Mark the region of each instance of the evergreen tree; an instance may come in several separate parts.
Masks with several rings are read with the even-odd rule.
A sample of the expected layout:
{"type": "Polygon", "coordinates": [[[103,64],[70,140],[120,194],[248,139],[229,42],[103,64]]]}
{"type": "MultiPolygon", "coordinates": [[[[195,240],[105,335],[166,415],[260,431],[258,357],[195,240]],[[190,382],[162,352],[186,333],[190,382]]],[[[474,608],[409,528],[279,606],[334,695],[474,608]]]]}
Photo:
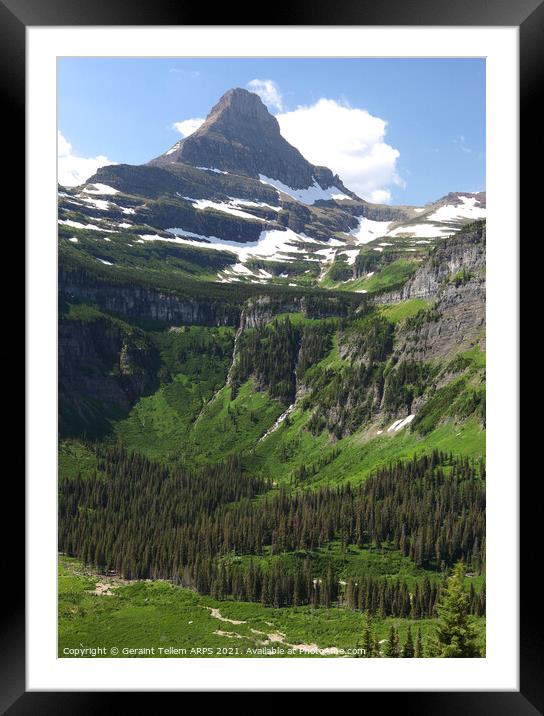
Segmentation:
{"type": "Polygon", "coordinates": [[[411,627],[409,624],[408,628],[406,640],[403,646],[402,651],[402,658],[413,658],[415,654],[414,644],[412,634],[411,627]]]}
{"type": "Polygon", "coordinates": [[[443,591],[437,607],[439,621],[436,631],[436,637],[438,649],[438,656],[450,658],[458,658],[479,656],[478,650],[475,644],[475,636],[468,618],[470,598],[464,587],[465,565],[459,561],[454,567],[452,575],[448,580],[446,587],[443,591]]]}
{"type": "Polygon", "coordinates": [[[373,628],[372,620],[369,612],[365,612],[365,621],[363,631],[362,646],[365,652],[363,656],[366,658],[371,658],[375,656],[379,656],[379,652],[376,651],[376,640],[373,628]]]}
{"type": "Polygon", "coordinates": [[[415,648],[415,658],[424,658],[424,651],[422,635],[421,628],[418,628],[418,630],[415,648]]]}
{"type": "Polygon", "coordinates": [[[394,626],[395,625],[391,625],[388,639],[386,643],[384,653],[385,657],[390,658],[400,658],[400,642],[398,633],[394,626]]]}

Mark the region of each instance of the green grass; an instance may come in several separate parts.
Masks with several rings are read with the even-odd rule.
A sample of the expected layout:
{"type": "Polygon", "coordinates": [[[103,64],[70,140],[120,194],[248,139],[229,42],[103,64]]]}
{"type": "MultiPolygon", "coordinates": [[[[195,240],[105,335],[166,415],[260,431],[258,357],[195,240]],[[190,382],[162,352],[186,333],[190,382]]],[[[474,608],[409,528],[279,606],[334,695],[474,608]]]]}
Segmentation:
{"type": "MultiPolygon", "coordinates": [[[[284,649],[285,653],[271,656],[321,658],[317,655],[289,654],[287,645],[316,644],[319,648],[336,647],[340,649],[354,649],[362,635],[364,617],[361,613],[339,607],[323,608],[301,607],[276,609],[252,603],[229,601],[220,602],[163,581],[143,581],[128,583],[91,573],[76,560],[61,556],[59,560],[59,614],[58,657],[75,656],[64,650],[103,647],[106,652],[98,657],[212,657],[247,657],[270,656],[249,651],[264,648],[259,644],[268,634],[283,633],[286,644],[269,644],[284,649]],[[112,596],[93,594],[98,582],[112,584],[112,596]],[[213,618],[210,608],[219,609],[222,617],[244,622],[238,625],[213,618]],[[155,648],[155,654],[121,653],[124,648],[136,650],[155,648]],[[177,654],[160,653],[159,649],[170,647],[187,650],[177,654]],[[119,653],[112,655],[111,648],[119,649],[119,653]],[[218,635],[218,631],[226,632],[232,636],[218,635]],[[205,653],[197,653],[198,649],[211,650],[205,653]]],[[[373,620],[379,639],[386,639],[391,624],[396,624],[403,642],[409,624],[414,635],[420,627],[425,640],[434,630],[434,620],[416,620],[387,618],[373,620]]],[[[473,618],[481,643],[485,636],[485,620],[473,618]]]]}
{"type": "MultiPolygon", "coordinates": [[[[63,317],[68,320],[75,321],[82,323],[91,323],[102,318],[107,318],[113,322],[117,319],[107,316],[95,306],[88,304],[80,303],[78,304],[68,304],[66,308],[66,312],[63,317]]],[[[121,323],[119,320],[117,323],[121,323]]]]}
{"type": "Polygon", "coordinates": [[[185,376],[176,376],[173,381],[150,396],[141,398],[134,407],[126,419],[115,424],[114,433],[128,448],[137,450],[151,458],[166,458],[181,447],[191,418],[197,414],[200,404],[195,394],[196,389],[185,376]]]}
{"type": "Polygon", "coordinates": [[[370,277],[366,276],[355,279],[342,282],[334,282],[326,276],[320,283],[322,287],[352,292],[363,291],[370,293],[374,293],[399,288],[407,281],[417,268],[419,264],[417,260],[399,258],[393,261],[377,271],[370,277]]]}
{"type": "Polygon", "coordinates": [[[386,318],[393,323],[398,323],[409,317],[416,315],[420,310],[429,306],[429,301],[419,298],[415,298],[404,301],[398,303],[381,306],[379,308],[379,312],[386,318]]]}
{"type": "Polygon", "coordinates": [[[239,388],[236,398],[232,396],[232,389],[228,386],[223,387],[204,408],[187,436],[184,456],[187,461],[197,463],[218,461],[229,455],[239,454],[252,449],[285,409],[278,401],[271,399],[266,391],[254,391],[251,378],[239,388]]]}
{"type": "Polygon", "coordinates": [[[317,363],[308,369],[305,374],[305,381],[309,382],[314,374],[327,369],[336,369],[349,364],[349,361],[341,357],[339,349],[337,332],[331,336],[331,349],[328,354],[317,363]]]}
{"type": "Polygon", "coordinates": [[[317,469],[314,475],[308,478],[298,489],[313,489],[318,485],[343,483],[347,481],[356,484],[365,479],[373,470],[394,460],[410,458],[436,449],[475,458],[485,457],[485,431],[474,417],[461,423],[449,422],[440,425],[423,437],[418,432],[405,429],[393,434],[387,433],[387,426],[364,429],[350,436],[334,442],[325,431],[314,437],[305,427],[309,418],[308,414],[296,408],[286,422],[259,444],[247,459],[249,469],[256,469],[278,482],[291,484],[293,473],[302,464],[311,468],[314,464],[317,469]],[[379,428],[384,431],[381,435],[377,434],[379,428]]]}
{"type": "Polygon", "coordinates": [[[414,272],[419,265],[417,261],[404,259],[397,259],[369,278],[363,287],[369,292],[377,292],[391,289],[402,286],[414,272]]]}
{"type": "MultiPolygon", "coordinates": [[[[389,423],[365,428],[334,443],[326,431],[314,437],[306,428],[310,415],[299,407],[290,415],[289,419],[263,441],[258,442],[285,408],[265,392],[255,391],[251,381],[246,381],[233,400],[231,388],[224,384],[232,356],[234,329],[187,326],[175,329],[146,333],[160,354],[160,388],[153,393],[139,399],[127,417],[114,423],[114,438],[119,439],[128,447],[155,459],[178,460],[195,465],[221,460],[227,455],[243,453],[245,469],[261,472],[276,482],[290,483],[293,473],[302,464],[313,468],[313,473],[300,488],[312,488],[319,484],[363,480],[375,466],[435,448],[475,457],[485,455],[485,433],[474,418],[466,420],[474,404],[483,401],[483,386],[480,382],[486,354],[477,346],[457,356],[451,363],[451,369],[467,371],[468,379],[458,379],[437,391],[420,411],[414,425],[418,430],[407,429],[392,435],[386,432],[389,423]]],[[[330,352],[306,373],[305,380],[310,381],[314,371],[339,368],[347,362],[339,353],[338,335],[334,333],[330,352]]],[[[416,300],[379,308],[394,323],[416,314],[425,302],[416,300]]],[[[67,310],[71,320],[98,320],[104,315],[92,306],[70,305],[67,310]]],[[[61,474],[76,474],[78,455],[61,450],[61,474]]],[[[286,314],[292,322],[301,324],[309,320],[300,312],[286,314]]],[[[86,458],[82,455],[84,472],[86,458]]]]}
{"type": "MultiPolygon", "coordinates": [[[[486,438],[482,422],[485,415],[485,388],[481,366],[485,364],[485,354],[477,346],[455,358],[447,369],[466,371],[466,375],[459,376],[432,394],[425,406],[418,411],[418,416],[411,427],[394,433],[386,431],[393,419],[364,427],[352,435],[338,440],[333,440],[326,430],[314,436],[306,429],[311,413],[303,411],[299,405],[281,426],[258,445],[246,461],[248,469],[260,471],[277,482],[292,485],[294,474],[303,464],[309,473],[304,482],[296,484],[296,489],[313,489],[319,485],[346,482],[358,483],[376,468],[398,459],[404,459],[436,449],[477,459],[485,456],[486,438]]],[[[315,366],[308,370],[304,380],[310,380],[314,371],[325,368],[339,368],[347,362],[339,356],[338,337],[334,335],[332,351],[315,366]]],[[[405,317],[416,314],[422,307],[415,301],[404,313],[405,317]]],[[[397,321],[402,313],[393,305],[393,319],[397,321]]]]}
{"type": "Polygon", "coordinates": [[[480,345],[475,345],[473,348],[460,354],[461,357],[469,361],[474,367],[482,369],[486,367],[486,352],[482,349],[480,345]]]}
{"type": "Polygon", "coordinates": [[[127,418],[114,424],[114,435],[129,448],[137,450],[152,458],[169,458],[177,456],[182,451],[193,423],[205,405],[224,384],[232,355],[234,332],[232,328],[213,328],[193,326],[184,326],[171,331],[153,332],[151,336],[160,353],[161,361],[160,376],[163,382],[156,392],[139,400],[132,409],[127,418]]]}

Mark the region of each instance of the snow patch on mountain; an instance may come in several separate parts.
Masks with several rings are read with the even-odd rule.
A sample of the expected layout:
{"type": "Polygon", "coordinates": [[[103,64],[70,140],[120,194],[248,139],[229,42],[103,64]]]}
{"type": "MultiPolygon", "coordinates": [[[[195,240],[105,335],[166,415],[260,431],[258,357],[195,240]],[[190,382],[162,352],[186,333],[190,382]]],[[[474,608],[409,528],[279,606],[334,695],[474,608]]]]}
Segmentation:
{"type": "Polygon", "coordinates": [[[351,250],[339,251],[340,255],[344,255],[347,257],[346,260],[348,264],[348,265],[352,265],[355,263],[357,255],[359,254],[359,249],[353,249],[355,250],[351,250]]]}
{"type": "MultiPolygon", "coordinates": [[[[230,251],[237,256],[241,264],[245,263],[249,258],[258,258],[277,259],[288,262],[293,260],[292,254],[306,254],[305,250],[297,244],[304,243],[321,243],[303,234],[298,234],[290,229],[281,230],[275,229],[261,231],[258,241],[243,243],[226,240],[217,237],[199,235],[179,227],[172,227],[165,230],[175,238],[166,238],[159,235],[141,235],[140,238],[146,241],[168,241],[176,243],[182,243],[209,249],[230,251]]],[[[335,251],[328,248],[317,252],[318,253],[335,251]]]]}
{"type": "Polygon", "coordinates": [[[366,244],[376,239],[387,235],[388,228],[392,222],[390,221],[373,221],[362,216],[358,217],[359,223],[355,229],[351,230],[350,235],[354,236],[358,244],[366,244]]]}
{"type": "Polygon", "coordinates": [[[458,205],[448,204],[440,207],[427,218],[431,221],[441,221],[446,222],[450,221],[454,222],[465,219],[476,220],[486,217],[486,209],[476,205],[479,203],[475,197],[459,196],[462,204],[458,205]]]}
{"type": "Polygon", "coordinates": [[[181,144],[181,141],[179,141],[170,149],[166,152],[166,155],[169,155],[173,153],[178,150],[181,144]]]}
{"type": "Polygon", "coordinates": [[[82,191],[91,194],[95,194],[114,195],[120,192],[116,189],[103,183],[96,183],[85,186],[82,191]]]}
{"type": "Polygon", "coordinates": [[[239,206],[244,206],[262,208],[267,208],[277,212],[281,211],[281,206],[274,206],[265,202],[260,202],[241,199],[234,197],[229,197],[230,203],[239,206]]]}
{"type": "Polygon", "coordinates": [[[314,252],[317,254],[323,256],[325,261],[331,261],[335,258],[336,252],[337,251],[333,248],[323,248],[325,249],[320,249],[314,252]]]}
{"type": "Polygon", "coordinates": [[[277,180],[261,174],[259,176],[261,183],[271,185],[279,191],[290,196],[294,199],[308,205],[312,205],[317,201],[322,200],[326,201],[333,200],[350,199],[351,197],[342,192],[337,187],[333,186],[326,189],[321,188],[315,179],[312,185],[305,189],[294,189],[277,180]]]}
{"type": "Polygon", "coordinates": [[[230,267],[230,272],[231,271],[238,274],[247,275],[254,275],[252,271],[243,264],[242,263],[238,263],[230,267]]]}
{"type": "Polygon", "coordinates": [[[92,205],[96,208],[100,210],[105,211],[110,208],[110,202],[106,200],[101,199],[97,199],[89,197],[84,197],[82,194],[76,195],[83,200],[83,201],[92,205]]]}
{"type": "Polygon", "coordinates": [[[204,199],[193,199],[189,197],[182,197],[191,202],[194,208],[201,210],[212,209],[233,215],[242,218],[263,222],[267,221],[266,220],[237,208],[234,203],[216,202],[204,199]]]}
{"type": "Polygon", "coordinates": [[[59,224],[69,226],[73,228],[100,231],[104,231],[104,228],[91,224],[83,224],[79,222],[72,220],[59,220],[58,222],[59,224]]]}
{"type": "MultiPolygon", "coordinates": [[[[359,244],[367,244],[378,238],[407,238],[424,239],[441,238],[450,236],[458,231],[461,224],[486,217],[486,208],[478,206],[479,202],[475,197],[465,196],[459,196],[460,204],[447,204],[439,207],[431,213],[422,215],[418,223],[405,222],[395,225],[396,222],[373,221],[363,217],[358,217],[359,223],[357,227],[349,232],[359,244]]],[[[424,207],[412,209],[419,214],[429,209],[424,207]]],[[[378,246],[387,246],[392,244],[382,243],[378,246]]]]}
{"type": "Polygon", "coordinates": [[[387,432],[397,432],[405,427],[413,421],[416,415],[412,414],[405,418],[396,420],[387,430],[387,432]]]}
{"type": "Polygon", "coordinates": [[[417,224],[408,224],[399,226],[392,230],[386,234],[387,238],[403,237],[424,238],[438,238],[452,235],[458,230],[448,225],[439,225],[432,223],[421,223],[417,224]]]}
{"type": "Polygon", "coordinates": [[[221,170],[216,168],[210,167],[206,167],[198,166],[197,169],[206,171],[210,171],[216,173],[225,174],[229,174],[229,172],[221,170]]]}

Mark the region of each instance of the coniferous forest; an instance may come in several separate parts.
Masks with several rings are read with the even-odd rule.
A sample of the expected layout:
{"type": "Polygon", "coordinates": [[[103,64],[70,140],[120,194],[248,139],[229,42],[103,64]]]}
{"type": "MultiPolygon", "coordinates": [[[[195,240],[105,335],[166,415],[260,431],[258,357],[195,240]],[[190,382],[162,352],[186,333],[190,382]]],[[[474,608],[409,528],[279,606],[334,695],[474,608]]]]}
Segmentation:
{"type": "MultiPolygon", "coordinates": [[[[485,466],[435,451],[425,456],[379,469],[357,488],[348,485],[289,495],[283,490],[276,496],[255,501],[256,496],[271,489],[269,481],[244,476],[237,461],[233,459],[194,474],[166,467],[118,447],[98,450],[97,473],[93,478],[79,476],[61,484],[59,503],[60,517],[59,548],[104,571],[113,571],[128,579],[166,579],[220,599],[229,597],[280,607],[307,604],[330,606],[338,601],[346,607],[384,616],[423,618],[434,616],[442,586],[426,579],[411,592],[406,582],[372,578],[349,579],[341,590],[338,577],[330,567],[324,575],[315,577],[309,560],[301,559],[293,567],[276,562],[271,569],[261,567],[254,557],[317,549],[337,539],[343,551],[354,545],[378,550],[387,543],[420,566],[445,570],[462,560],[472,572],[480,574],[485,566],[485,466]],[[247,556],[244,566],[229,563],[228,554],[247,556]]],[[[470,612],[478,616],[485,612],[485,594],[470,591],[470,612]]]]}

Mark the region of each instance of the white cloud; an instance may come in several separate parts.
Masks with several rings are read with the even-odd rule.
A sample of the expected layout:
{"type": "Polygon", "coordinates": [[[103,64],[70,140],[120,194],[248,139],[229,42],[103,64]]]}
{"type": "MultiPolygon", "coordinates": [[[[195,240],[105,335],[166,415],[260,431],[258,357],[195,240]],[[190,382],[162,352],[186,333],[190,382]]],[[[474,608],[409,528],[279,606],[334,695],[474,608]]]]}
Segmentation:
{"type": "Polygon", "coordinates": [[[62,157],[66,156],[70,154],[72,149],[71,145],[61,133],[62,132],[58,131],[58,157],[62,157]]]}
{"type": "Polygon", "coordinates": [[[247,88],[251,91],[259,95],[263,102],[271,109],[275,109],[281,112],[283,109],[283,105],[282,96],[278,86],[274,81],[269,79],[265,80],[259,79],[253,79],[247,83],[247,88]]]}
{"type": "Polygon", "coordinates": [[[347,187],[363,198],[375,202],[386,202],[391,200],[391,185],[405,186],[395,167],[400,152],[385,142],[387,122],[370,114],[365,110],[351,107],[348,103],[322,98],[310,106],[301,106],[294,110],[276,115],[283,135],[289,142],[299,149],[306,158],[314,164],[326,166],[339,175],[347,187]]]}
{"type": "Polygon", "coordinates": [[[111,165],[116,163],[109,159],[103,155],[87,158],[78,156],[73,153],[72,146],[59,130],[58,132],[58,182],[64,186],[76,186],[83,183],[98,170],[101,166],[111,165]]]}
{"type": "Polygon", "coordinates": [[[379,189],[371,191],[369,196],[367,197],[370,202],[377,203],[388,203],[391,199],[391,194],[389,190],[379,189]]]}
{"type": "Polygon", "coordinates": [[[205,121],[203,118],[192,118],[182,121],[173,123],[173,128],[177,130],[182,136],[184,138],[195,132],[205,121]]]}

